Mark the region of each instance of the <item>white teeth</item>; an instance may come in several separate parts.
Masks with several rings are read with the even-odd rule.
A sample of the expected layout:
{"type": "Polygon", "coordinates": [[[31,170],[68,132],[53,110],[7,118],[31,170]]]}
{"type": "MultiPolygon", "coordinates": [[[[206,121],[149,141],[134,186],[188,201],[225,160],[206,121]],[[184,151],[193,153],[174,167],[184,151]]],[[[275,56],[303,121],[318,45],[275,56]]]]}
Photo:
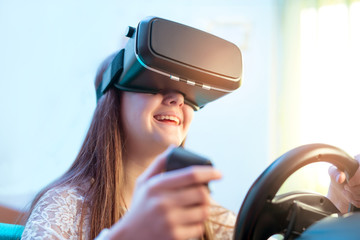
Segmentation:
{"type": "Polygon", "coordinates": [[[168,120],[176,122],[177,125],[179,125],[180,121],[177,117],[171,116],[166,116],[162,115],[160,116],[158,115],[154,117],[158,120],[168,120]]]}

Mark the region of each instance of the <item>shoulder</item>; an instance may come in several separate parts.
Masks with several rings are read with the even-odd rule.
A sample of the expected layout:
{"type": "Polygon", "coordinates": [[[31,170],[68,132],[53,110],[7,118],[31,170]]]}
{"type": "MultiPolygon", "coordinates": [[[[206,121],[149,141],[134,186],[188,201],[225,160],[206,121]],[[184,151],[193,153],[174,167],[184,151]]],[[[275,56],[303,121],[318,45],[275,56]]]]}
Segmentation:
{"type": "Polygon", "coordinates": [[[72,205],[82,203],[84,202],[86,192],[85,187],[81,186],[74,186],[67,185],[63,186],[60,186],[50,189],[40,198],[39,203],[39,204],[44,203],[51,203],[57,205],[57,204],[68,205],[72,205]]]}
{"type": "Polygon", "coordinates": [[[23,236],[24,240],[28,235],[30,240],[31,239],[36,236],[37,237],[50,238],[54,237],[58,239],[70,239],[73,237],[78,236],[79,232],[78,230],[80,225],[81,217],[84,213],[84,224],[86,225],[89,210],[85,205],[85,199],[86,187],[74,186],[67,185],[65,186],[58,186],[50,189],[46,192],[43,195],[36,204],[26,224],[23,236]]]}
{"type": "Polygon", "coordinates": [[[210,216],[209,220],[212,227],[213,232],[215,236],[215,239],[232,239],[233,234],[236,221],[236,214],[233,212],[220,205],[214,201],[212,201],[210,209],[210,216]]]}
{"type": "Polygon", "coordinates": [[[85,199],[85,195],[86,191],[83,187],[65,185],[67,186],[58,186],[51,189],[44,193],[35,206],[34,210],[41,211],[47,211],[45,212],[55,211],[61,214],[70,213],[77,214],[83,204],[85,199]]]}

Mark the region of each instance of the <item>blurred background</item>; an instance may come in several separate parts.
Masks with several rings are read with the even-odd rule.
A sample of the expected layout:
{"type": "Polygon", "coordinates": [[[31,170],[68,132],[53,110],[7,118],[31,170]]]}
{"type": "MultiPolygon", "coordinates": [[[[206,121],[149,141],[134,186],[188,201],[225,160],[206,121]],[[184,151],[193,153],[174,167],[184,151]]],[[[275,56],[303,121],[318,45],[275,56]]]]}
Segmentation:
{"type": "MultiPolygon", "coordinates": [[[[0,0],[0,204],[22,210],[39,190],[67,170],[75,158],[88,128],[96,103],[93,81],[99,63],[108,55],[120,49],[126,26],[134,26],[146,16],[158,16],[198,28],[229,40],[239,46],[243,55],[244,70],[242,86],[239,90],[216,101],[195,114],[186,145],[188,149],[208,157],[223,174],[223,180],[211,184],[214,200],[237,213],[251,184],[270,163],[285,152],[303,144],[314,143],[327,143],[341,148],[351,155],[360,154],[360,103],[359,99],[360,83],[360,2],[353,0],[190,0],[172,1],[150,0],[115,1],[73,0],[51,1],[0,0]]],[[[304,189],[326,194],[329,181],[326,164],[315,164],[302,169],[291,177],[281,190],[304,189]]]]}

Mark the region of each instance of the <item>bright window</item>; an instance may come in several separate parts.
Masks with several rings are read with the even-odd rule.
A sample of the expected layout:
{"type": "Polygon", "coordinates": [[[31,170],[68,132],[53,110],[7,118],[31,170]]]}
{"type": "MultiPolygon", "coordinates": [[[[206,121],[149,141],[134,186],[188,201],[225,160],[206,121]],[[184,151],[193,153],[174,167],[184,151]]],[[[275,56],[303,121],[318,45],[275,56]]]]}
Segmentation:
{"type": "MultiPolygon", "coordinates": [[[[297,89],[290,87],[290,91],[299,97],[294,105],[298,111],[296,115],[299,119],[294,119],[298,126],[292,140],[284,137],[282,141],[288,140],[299,145],[311,143],[324,143],[336,146],[353,155],[360,153],[360,49],[360,2],[353,2],[349,4],[340,3],[303,7],[299,12],[300,17],[299,24],[299,67],[299,75],[297,89]]],[[[330,180],[327,173],[328,164],[317,164],[306,167],[303,172],[297,174],[294,181],[290,181],[292,187],[283,187],[285,191],[301,185],[325,194],[330,180]]],[[[295,129],[282,129],[289,132],[295,129]]]]}
{"type": "Polygon", "coordinates": [[[360,150],[359,139],[355,134],[360,127],[359,95],[360,85],[360,76],[359,72],[360,62],[360,3],[353,3],[349,8],[344,4],[332,5],[321,7],[317,10],[313,8],[305,9],[301,12],[301,49],[300,114],[301,118],[300,125],[300,141],[304,143],[311,142],[315,140],[326,142],[346,148],[344,150],[355,153],[360,150]]]}

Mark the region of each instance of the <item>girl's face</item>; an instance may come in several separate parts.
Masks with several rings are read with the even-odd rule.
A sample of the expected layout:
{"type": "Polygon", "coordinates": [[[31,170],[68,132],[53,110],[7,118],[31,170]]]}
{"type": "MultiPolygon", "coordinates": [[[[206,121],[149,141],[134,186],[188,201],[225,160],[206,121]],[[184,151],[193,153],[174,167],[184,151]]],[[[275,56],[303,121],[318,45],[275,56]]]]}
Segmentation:
{"type": "Polygon", "coordinates": [[[126,136],[126,145],[131,147],[136,148],[140,151],[145,148],[148,149],[155,148],[158,146],[165,148],[172,144],[179,146],[186,137],[193,115],[194,110],[188,105],[184,104],[184,98],[182,94],[174,91],[168,91],[162,93],[154,94],[127,92],[123,92],[122,97],[122,118],[124,129],[126,136]]]}

